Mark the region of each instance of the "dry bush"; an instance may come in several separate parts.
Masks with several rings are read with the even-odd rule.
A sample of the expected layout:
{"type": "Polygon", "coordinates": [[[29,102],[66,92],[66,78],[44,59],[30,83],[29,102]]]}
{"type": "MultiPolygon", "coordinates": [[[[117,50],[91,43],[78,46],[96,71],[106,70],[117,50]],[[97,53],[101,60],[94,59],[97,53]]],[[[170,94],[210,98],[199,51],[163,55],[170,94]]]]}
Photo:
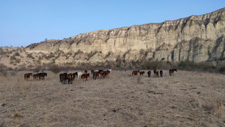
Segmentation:
{"type": "Polygon", "coordinates": [[[60,72],[61,70],[59,66],[55,65],[51,65],[49,68],[49,71],[51,71],[56,74],[60,72]]]}

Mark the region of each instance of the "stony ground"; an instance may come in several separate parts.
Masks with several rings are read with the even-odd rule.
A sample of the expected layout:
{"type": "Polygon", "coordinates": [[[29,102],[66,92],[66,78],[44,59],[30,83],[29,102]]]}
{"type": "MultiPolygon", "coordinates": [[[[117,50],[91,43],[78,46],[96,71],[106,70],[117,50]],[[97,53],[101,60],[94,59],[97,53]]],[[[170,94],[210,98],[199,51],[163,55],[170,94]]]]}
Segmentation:
{"type": "Polygon", "coordinates": [[[48,71],[48,76],[44,81],[24,81],[23,76],[24,72],[19,72],[0,77],[0,123],[7,127],[94,127],[179,127],[188,127],[192,126],[201,127],[224,127],[225,123],[225,75],[210,73],[179,71],[173,76],[169,76],[167,70],[164,70],[164,77],[157,78],[155,77],[148,78],[146,74],[142,76],[131,77],[131,71],[114,71],[105,79],[100,79],[94,80],[90,78],[86,83],[81,80],[74,81],[73,84],[60,84],[58,75],[48,71]]]}

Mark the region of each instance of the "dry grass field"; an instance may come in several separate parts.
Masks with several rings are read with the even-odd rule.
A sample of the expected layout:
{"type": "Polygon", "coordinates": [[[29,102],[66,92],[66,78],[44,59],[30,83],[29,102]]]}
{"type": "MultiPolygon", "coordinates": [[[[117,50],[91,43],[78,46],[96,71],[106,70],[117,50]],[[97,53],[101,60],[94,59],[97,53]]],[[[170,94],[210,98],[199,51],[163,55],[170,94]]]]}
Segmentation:
{"type": "Polygon", "coordinates": [[[24,72],[18,72],[12,75],[0,76],[0,127],[2,123],[6,127],[225,127],[225,75],[211,73],[195,72],[181,71],[175,72],[175,76],[169,76],[168,70],[164,70],[164,77],[154,77],[148,78],[146,72],[144,76],[131,77],[131,71],[113,71],[107,78],[94,80],[90,78],[86,83],[81,80],[74,81],[73,84],[61,84],[59,81],[59,75],[48,71],[48,76],[45,80],[39,81],[24,81],[23,76],[24,72]]]}

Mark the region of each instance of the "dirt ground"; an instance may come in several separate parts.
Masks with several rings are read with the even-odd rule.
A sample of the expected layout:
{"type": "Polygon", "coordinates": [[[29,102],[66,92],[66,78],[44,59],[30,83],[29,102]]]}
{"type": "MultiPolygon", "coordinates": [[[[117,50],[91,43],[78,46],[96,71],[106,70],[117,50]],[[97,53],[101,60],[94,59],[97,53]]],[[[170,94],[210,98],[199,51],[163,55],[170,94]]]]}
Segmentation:
{"type": "Polygon", "coordinates": [[[23,74],[27,72],[8,73],[7,76],[0,75],[0,122],[6,127],[182,127],[225,127],[225,75],[210,73],[181,71],[175,72],[175,76],[169,76],[168,70],[164,70],[164,77],[153,77],[148,78],[146,72],[144,76],[131,77],[131,71],[112,71],[109,76],[104,79],[100,79],[94,80],[90,78],[85,83],[80,79],[73,82],[73,84],[63,84],[59,82],[59,74],[55,74],[51,72],[47,72],[48,76],[45,80],[39,81],[24,81],[23,74]]]}

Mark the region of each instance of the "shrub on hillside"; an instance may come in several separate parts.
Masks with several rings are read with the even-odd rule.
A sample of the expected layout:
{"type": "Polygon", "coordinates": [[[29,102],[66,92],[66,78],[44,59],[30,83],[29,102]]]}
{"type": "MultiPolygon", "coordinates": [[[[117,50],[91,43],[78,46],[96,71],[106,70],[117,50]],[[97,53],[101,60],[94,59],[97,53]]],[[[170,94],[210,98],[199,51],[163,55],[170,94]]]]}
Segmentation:
{"type": "Polygon", "coordinates": [[[36,59],[31,55],[33,54],[27,54],[27,57],[32,59],[36,59]]]}
{"type": "Polygon", "coordinates": [[[15,56],[19,56],[21,55],[17,52],[13,55],[15,56]]]}
{"type": "Polygon", "coordinates": [[[10,60],[16,60],[16,57],[14,55],[10,57],[10,60]]]}

